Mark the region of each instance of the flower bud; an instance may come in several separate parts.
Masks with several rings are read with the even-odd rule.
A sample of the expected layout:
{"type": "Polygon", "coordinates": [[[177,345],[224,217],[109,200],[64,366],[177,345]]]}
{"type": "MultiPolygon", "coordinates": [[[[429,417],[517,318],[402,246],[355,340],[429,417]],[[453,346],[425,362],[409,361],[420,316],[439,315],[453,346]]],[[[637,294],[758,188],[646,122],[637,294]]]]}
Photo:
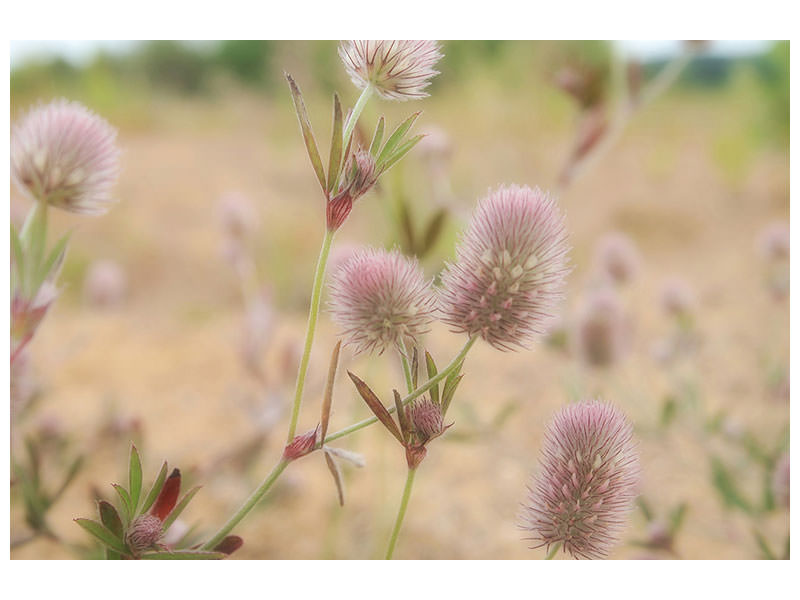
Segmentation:
{"type": "Polygon", "coordinates": [[[442,434],[445,428],[443,422],[443,416],[440,407],[432,401],[429,397],[426,396],[415,401],[410,407],[409,416],[415,432],[422,442],[436,437],[442,434]]]}
{"type": "Polygon", "coordinates": [[[138,517],[131,523],[126,536],[126,542],[135,555],[152,547],[159,542],[163,534],[163,524],[161,520],[155,516],[149,514],[145,514],[138,517]]]}

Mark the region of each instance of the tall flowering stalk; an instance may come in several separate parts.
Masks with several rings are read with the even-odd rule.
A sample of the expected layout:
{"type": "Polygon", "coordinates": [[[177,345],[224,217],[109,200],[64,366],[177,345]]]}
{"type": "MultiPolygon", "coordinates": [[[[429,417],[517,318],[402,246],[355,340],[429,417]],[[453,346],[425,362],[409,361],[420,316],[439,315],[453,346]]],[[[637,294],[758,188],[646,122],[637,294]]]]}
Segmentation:
{"type": "Polygon", "coordinates": [[[562,408],[547,427],[540,462],[540,471],[532,487],[522,517],[522,527],[529,532],[533,547],[547,546],[550,559],[560,546],[575,558],[604,558],[618,540],[638,492],[640,468],[632,426],[623,413],[612,405],[594,401],[585,401],[562,408]]]}

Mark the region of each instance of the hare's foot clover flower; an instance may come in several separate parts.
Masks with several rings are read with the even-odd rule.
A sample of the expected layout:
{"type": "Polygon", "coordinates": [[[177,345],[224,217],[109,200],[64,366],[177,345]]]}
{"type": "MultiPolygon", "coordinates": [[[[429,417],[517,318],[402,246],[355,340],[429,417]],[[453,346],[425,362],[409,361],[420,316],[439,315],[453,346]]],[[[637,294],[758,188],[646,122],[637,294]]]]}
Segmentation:
{"type": "Polygon", "coordinates": [[[632,326],[629,316],[626,312],[619,296],[612,288],[601,288],[592,291],[587,295],[574,323],[574,345],[579,358],[589,365],[600,367],[606,367],[622,359],[630,348],[632,326]]]}
{"type": "Polygon", "coordinates": [[[562,408],[547,427],[540,462],[540,471],[532,487],[522,516],[522,527],[530,533],[529,539],[538,547],[559,544],[575,558],[604,558],[619,538],[638,492],[640,470],[632,426],[623,413],[612,405],[595,401],[585,401],[562,408]]]}
{"type": "Polygon", "coordinates": [[[119,151],[115,143],[116,132],[107,122],[78,103],[61,99],[33,109],[13,126],[11,145],[11,173],[18,186],[33,198],[74,213],[96,215],[105,213],[112,202],[111,191],[119,172],[119,151]]]}
{"type": "Polygon", "coordinates": [[[340,43],[339,53],[348,74],[355,86],[362,90],[370,86],[384,99],[400,101],[422,98],[430,95],[423,91],[430,83],[430,79],[439,73],[433,67],[443,56],[437,42],[426,40],[348,40],[340,43]]]}
{"type": "Polygon", "coordinates": [[[388,347],[396,347],[399,351],[408,342],[415,344],[420,335],[428,331],[428,327],[433,319],[435,300],[430,282],[426,280],[416,261],[406,258],[396,250],[390,252],[367,248],[355,252],[333,275],[330,286],[330,308],[333,319],[343,330],[346,343],[353,345],[356,352],[382,352],[388,347]]]}
{"type": "Polygon", "coordinates": [[[456,332],[478,335],[497,349],[510,350],[528,346],[537,336],[544,334],[557,304],[561,300],[568,268],[568,245],[564,219],[553,200],[541,190],[513,185],[495,190],[479,204],[457,249],[456,262],[448,265],[442,277],[443,291],[441,297],[442,320],[456,332]]]}

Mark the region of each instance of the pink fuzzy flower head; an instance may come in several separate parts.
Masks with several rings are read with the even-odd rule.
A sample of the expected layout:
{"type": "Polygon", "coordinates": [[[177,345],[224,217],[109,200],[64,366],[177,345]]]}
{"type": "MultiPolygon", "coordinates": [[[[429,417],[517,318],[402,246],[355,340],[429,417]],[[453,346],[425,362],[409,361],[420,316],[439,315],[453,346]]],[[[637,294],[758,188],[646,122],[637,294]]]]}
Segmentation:
{"type": "Polygon", "coordinates": [[[568,265],[568,246],[564,219],[552,198],[538,189],[513,185],[495,190],[478,205],[457,249],[457,261],[448,265],[442,277],[441,305],[444,320],[454,331],[480,336],[495,348],[509,350],[526,347],[539,335],[543,335],[563,294],[568,265]]]}
{"type": "Polygon", "coordinates": [[[596,263],[601,273],[617,284],[623,284],[632,280],[638,273],[641,260],[636,247],[631,238],[622,233],[614,232],[605,235],[599,240],[596,251],[596,263]]]}
{"type": "Polygon", "coordinates": [[[84,296],[88,304],[95,307],[112,307],[120,305],[126,297],[128,288],[126,272],[119,264],[111,260],[100,260],[93,263],[90,267],[84,282],[84,296]]]}
{"type": "Polygon", "coordinates": [[[419,336],[428,331],[428,327],[433,318],[435,299],[430,283],[426,280],[416,261],[408,259],[395,250],[390,252],[368,248],[363,248],[354,252],[332,277],[330,287],[330,308],[334,321],[342,328],[346,343],[353,345],[356,353],[377,351],[382,352],[388,347],[402,348],[407,341],[414,344],[419,336]]]}
{"type": "Polygon", "coordinates": [[[608,287],[590,291],[576,318],[574,325],[574,346],[579,357],[587,364],[601,367],[610,365],[620,360],[630,347],[631,337],[631,322],[617,293],[608,287]]]}
{"type": "Polygon", "coordinates": [[[133,553],[137,555],[143,551],[155,546],[161,539],[163,535],[163,522],[157,517],[150,514],[145,514],[136,518],[131,524],[126,536],[126,541],[133,553]]]}
{"type": "Polygon", "coordinates": [[[51,205],[74,213],[92,215],[104,214],[112,202],[111,190],[117,178],[119,169],[119,151],[115,143],[116,132],[107,122],[78,103],[61,99],[33,109],[13,126],[11,145],[11,173],[18,186],[33,198],[45,200],[51,205]]]}
{"type": "Polygon", "coordinates": [[[441,408],[436,404],[427,396],[423,397],[413,402],[407,409],[409,420],[413,425],[414,430],[419,438],[423,443],[442,434],[445,430],[441,408]]]}
{"type": "Polygon", "coordinates": [[[693,310],[696,302],[693,290],[685,280],[677,277],[673,277],[663,281],[660,297],[661,307],[668,315],[678,317],[684,317],[689,315],[693,310]]]}
{"type": "Polygon", "coordinates": [[[522,517],[522,527],[532,534],[527,538],[536,544],[532,547],[549,546],[558,543],[575,558],[601,558],[606,556],[619,538],[638,492],[640,477],[639,459],[633,437],[632,426],[623,413],[612,405],[595,401],[584,401],[561,409],[547,427],[540,463],[540,472],[531,488],[522,517]]]}
{"type": "Polygon", "coordinates": [[[362,90],[371,84],[380,96],[389,100],[403,101],[425,97],[430,95],[423,91],[430,83],[430,79],[439,73],[432,68],[443,57],[438,42],[425,40],[349,40],[339,44],[339,54],[347,72],[355,86],[362,90]]]}

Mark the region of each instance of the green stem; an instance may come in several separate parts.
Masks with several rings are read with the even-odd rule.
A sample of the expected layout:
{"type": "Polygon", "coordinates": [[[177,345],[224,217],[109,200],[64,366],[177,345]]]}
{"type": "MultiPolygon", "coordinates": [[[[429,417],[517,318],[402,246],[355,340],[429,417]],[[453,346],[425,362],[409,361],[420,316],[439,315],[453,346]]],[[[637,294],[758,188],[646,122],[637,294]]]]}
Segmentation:
{"type": "Polygon", "coordinates": [[[287,438],[287,444],[292,442],[296,432],[305,381],[318,317],[325,271],[331,245],[335,232],[326,230],[315,273],[304,348],[298,372],[291,418],[287,438]]]}
{"type": "Polygon", "coordinates": [[[343,134],[343,148],[347,148],[349,142],[357,122],[367,102],[371,96],[374,89],[371,83],[364,88],[354,107],[350,117],[347,122],[343,134]]]}
{"type": "Polygon", "coordinates": [[[412,393],[414,390],[413,378],[407,356],[407,353],[405,345],[401,339],[399,352],[403,369],[407,387],[408,393],[412,393]]]}
{"type": "Polygon", "coordinates": [[[555,556],[561,547],[561,542],[557,542],[548,553],[544,560],[552,560],[555,556]]]}
{"type": "MultiPolygon", "coordinates": [[[[469,339],[457,356],[452,360],[448,366],[424,384],[417,388],[402,400],[403,405],[420,396],[445,378],[462,363],[467,354],[477,339],[477,336],[469,339]]],[[[324,443],[328,443],[364,428],[378,421],[377,417],[370,417],[355,424],[329,435],[325,438],[324,443]]],[[[394,405],[387,407],[387,412],[392,413],[396,411],[394,405]]]]}
{"type": "Polygon", "coordinates": [[[408,505],[413,485],[416,469],[409,469],[401,502],[393,530],[389,542],[385,558],[391,560],[395,549],[398,537],[408,505]]]}
{"type": "Polygon", "coordinates": [[[210,550],[217,546],[233,529],[255,506],[263,497],[275,482],[283,471],[288,465],[290,461],[282,458],[275,466],[262,483],[251,495],[243,505],[208,542],[205,543],[202,549],[206,550],[210,550]]]}

